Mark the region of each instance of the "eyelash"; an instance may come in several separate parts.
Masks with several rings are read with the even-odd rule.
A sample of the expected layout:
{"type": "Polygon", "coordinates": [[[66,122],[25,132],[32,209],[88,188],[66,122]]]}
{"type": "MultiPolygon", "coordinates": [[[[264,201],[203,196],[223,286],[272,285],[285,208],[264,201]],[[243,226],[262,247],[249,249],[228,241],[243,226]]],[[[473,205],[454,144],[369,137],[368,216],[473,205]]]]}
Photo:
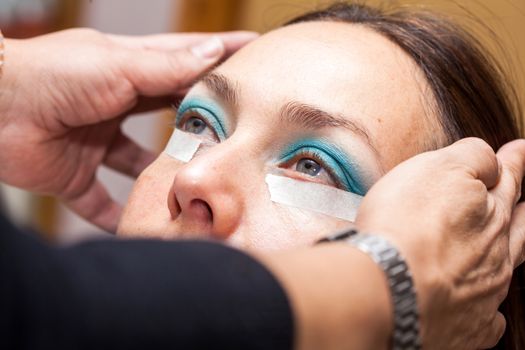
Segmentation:
{"type": "Polygon", "coordinates": [[[321,151],[311,148],[307,149],[303,148],[295,151],[290,155],[286,156],[283,166],[288,166],[296,164],[300,160],[305,158],[312,159],[318,163],[322,168],[331,178],[334,182],[335,186],[346,191],[354,192],[346,183],[336,172],[332,167],[327,164],[328,163],[325,159],[329,155],[325,155],[321,151]]]}

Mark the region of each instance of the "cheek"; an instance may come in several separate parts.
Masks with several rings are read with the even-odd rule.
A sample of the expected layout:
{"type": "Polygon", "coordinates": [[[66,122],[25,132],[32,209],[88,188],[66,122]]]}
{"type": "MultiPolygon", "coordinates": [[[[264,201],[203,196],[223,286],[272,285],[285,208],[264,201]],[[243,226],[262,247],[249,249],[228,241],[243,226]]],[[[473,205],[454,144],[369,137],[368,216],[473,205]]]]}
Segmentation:
{"type": "Polygon", "coordinates": [[[172,184],[174,177],[181,165],[174,165],[173,160],[165,158],[165,155],[161,155],[146,169],[139,176],[128,199],[121,218],[116,235],[128,237],[148,237],[152,236],[159,237],[159,232],[166,232],[165,227],[170,219],[170,215],[167,205],[167,195],[172,184]]]}
{"type": "Polygon", "coordinates": [[[282,205],[271,202],[265,210],[261,209],[246,218],[246,227],[250,228],[243,232],[246,234],[235,235],[231,238],[230,243],[240,248],[259,251],[270,251],[309,246],[313,244],[318,240],[328,235],[353,226],[352,222],[345,221],[307,210],[282,205]]]}

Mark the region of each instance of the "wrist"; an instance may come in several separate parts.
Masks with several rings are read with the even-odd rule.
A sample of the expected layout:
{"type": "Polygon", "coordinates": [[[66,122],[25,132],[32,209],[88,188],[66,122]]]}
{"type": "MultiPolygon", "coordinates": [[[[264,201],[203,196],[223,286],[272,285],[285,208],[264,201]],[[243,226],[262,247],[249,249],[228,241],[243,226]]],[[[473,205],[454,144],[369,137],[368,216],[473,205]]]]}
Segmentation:
{"type": "Polygon", "coordinates": [[[416,294],[411,272],[405,260],[394,245],[386,239],[380,236],[366,233],[361,233],[354,229],[351,229],[322,239],[318,243],[343,241],[357,248],[368,255],[381,268],[384,273],[388,283],[393,310],[393,333],[391,339],[391,346],[393,350],[412,349],[421,349],[420,326],[420,319],[418,309],[416,294]]]}
{"type": "MultiPolygon", "coordinates": [[[[327,257],[338,256],[341,260],[337,262],[337,283],[345,282],[338,291],[342,293],[342,298],[348,299],[352,298],[352,301],[348,300],[348,305],[358,303],[359,307],[354,307],[344,316],[346,324],[340,326],[341,339],[348,342],[352,340],[345,339],[349,333],[355,331],[363,334],[363,338],[357,346],[351,346],[347,348],[364,349],[389,349],[393,327],[393,312],[388,282],[382,270],[368,255],[356,248],[345,243],[335,243],[335,247],[326,252],[327,257]],[[353,293],[348,293],[351,287],[353,293]]],[[[344,304],[340,301],[340,305],[334,305],[334,308],[342,308],[344,304]]],[[[336,343],[333,348],[341,348],[336,343]]],[[[322,322],[321,317],[317,320],[322,322]]]]}
{"type": "MultiPolygon", "coordinates": [[[[19,80],[24,71],[18,67],[20,67],[22,58],[19,54],[19,48],[20,40],[10,39],[4,38],[4,56],[0,78],[0,132],[3,130],[7,123],[11,119],[13,115],[20,115],[19,111],[13,111],[16,105],[25,105],[18,102],[24,99],[20,94],[19,91],[22,86],[19,80]]],[[[25,98],[25,103],[28,103],[28,98],[25,98]]]]}
{"type": "Polygon", "coordinates": [[[368,255],[383,271],[388,282],[393,310],[394,319],[393,326],[393,332],[391,340],[391,346],[393,350],[411,349],[415,350],[421,348],[420,329],[420,319],[418,309],[416,294],[411,272],[405,260],[394,245],[383,237],[376,235],[364,233],[359,233],[355,232],[351,237],[346,238],[346,242],[351,244],[368,255]]]}
{"type": "Polygon", "coordinates": [[[392,331],[393,315],[388,285],[383,272],[366,254],[345,243],[333,243],[274,256],[270,259],[263,259],[281,282],[287,292],[294,311],[297,349],[338,349],[342,348],[363,349],[387,349],[392,331]]]}
{"type": "MultiPolygon", "coordinates": [[[[33,95],[28,94],[32,91],[23,92],[28,84],[24,82],[24,76],[31,76],[24,67],[24,58],[20,47],[22,40],[4,39],[4,62],[0,79],[0,164],[7,165],[12,165],[13,158],[20,158],[22,153],[20,145],[35,136],[28,132],[26,116],[31,115],[31,98],[38,98],[39,93],[38,88],[34,87],[33,95]]],[[[0,182],[4,182],[13,185],[13,178],[20,178],[20,174],[13,174],[11,167],[7,166],[0,167],[0,182]]]]}

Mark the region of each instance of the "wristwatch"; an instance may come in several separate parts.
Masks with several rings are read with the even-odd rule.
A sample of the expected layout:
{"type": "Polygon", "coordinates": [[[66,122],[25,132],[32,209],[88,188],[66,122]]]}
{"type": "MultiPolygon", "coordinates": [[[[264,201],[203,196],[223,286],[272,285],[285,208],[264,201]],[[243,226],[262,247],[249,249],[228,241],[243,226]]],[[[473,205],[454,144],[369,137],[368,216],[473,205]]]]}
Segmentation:
{"type": "Polygon", "coordinates": [[[321,239],[318,243],[338,241],[345,241],[367,254],[382,268],[388,281],[394,313],[394,323],[392,339],[392,350],[417,350],[421,349],[421,341],[419,331],[419,316],[417,306],[417,300],[412,278],[407,264],[396,248],[389,242],[380,236],[366,233],[360,233],[356,230],[352,229],[338,234],[321,239]]]}

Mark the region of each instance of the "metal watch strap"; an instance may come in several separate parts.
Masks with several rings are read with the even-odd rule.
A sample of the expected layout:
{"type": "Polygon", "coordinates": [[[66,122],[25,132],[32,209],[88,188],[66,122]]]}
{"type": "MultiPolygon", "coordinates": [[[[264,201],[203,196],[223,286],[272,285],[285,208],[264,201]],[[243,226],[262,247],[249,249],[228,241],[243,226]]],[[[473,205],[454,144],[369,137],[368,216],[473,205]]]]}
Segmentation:
{"type": "Polygon", "coordinates": [[[395,247],[385,239],[379,236],[363,233],[359,233],[355,230],[350,230],[321,240],[319,243],[324,242],[343,240],[351,244],[367,254],[382,268],[387,278],[390,289],[394,312],[394,325],[392,339],[392,350],[417,350],[421,349],[421,342],[419,334],[419,316],[417,308],[417,301],[412,278],[407,264],[395,247]]]}

